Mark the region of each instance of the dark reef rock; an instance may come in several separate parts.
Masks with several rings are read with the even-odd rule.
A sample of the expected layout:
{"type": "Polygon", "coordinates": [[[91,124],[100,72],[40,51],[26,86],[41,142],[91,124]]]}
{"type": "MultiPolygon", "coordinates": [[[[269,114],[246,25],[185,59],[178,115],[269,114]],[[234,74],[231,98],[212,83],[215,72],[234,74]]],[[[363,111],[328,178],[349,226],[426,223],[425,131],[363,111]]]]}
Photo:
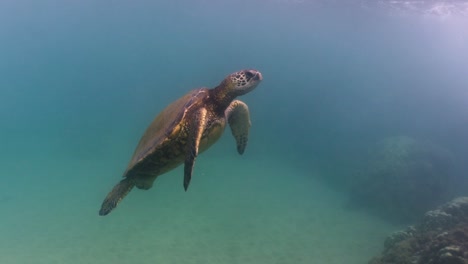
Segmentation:
{"type": "Polygon", "coordinates": [[[387,138],[380,142],[372,149],[360,168],[353,177],[353,185],[351,189],[351,201],[356,205],[367,208],[388,220],[394,220],[402,222],[414,221],[426,211],[447,199],[447,195],[450,189],[450,184],[453,177],[453,158],[449,151],[428,142],[421,142],[405,136],[387,138]],[[391,219],[396,217],[400,219],[391,219]]]}
{"type": "Polygon", "coordinates": [[[384,250],[381,255],[371,260],[368,264],[468,264],[468,197],[460,197],[442,206],[435,210],[427,212],[420,223],[414,227],[410,227],[404,231],[399,231],[394,233],[388,237],[384,244],[384,250]]]}

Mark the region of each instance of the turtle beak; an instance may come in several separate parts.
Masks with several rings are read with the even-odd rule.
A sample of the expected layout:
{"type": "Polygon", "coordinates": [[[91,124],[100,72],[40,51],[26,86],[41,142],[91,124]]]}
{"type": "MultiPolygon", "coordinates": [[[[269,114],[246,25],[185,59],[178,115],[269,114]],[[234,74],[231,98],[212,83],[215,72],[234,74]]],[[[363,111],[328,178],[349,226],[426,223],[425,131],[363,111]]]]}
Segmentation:
{"type": "Polygon", "coordinates": [[[261,81],[263,77],[262,78],[262,74],[259,71],[255,70],[247,70],[245,73],[246,76],[249,82],[251,80],[257,81],[261,81]]]}
{"type": "Polygon", "coordinates": [[[254,77],[252,78],[257,81],[261,81],[263,78],[262,74],[261,73],[257,71],[254,77]]]}

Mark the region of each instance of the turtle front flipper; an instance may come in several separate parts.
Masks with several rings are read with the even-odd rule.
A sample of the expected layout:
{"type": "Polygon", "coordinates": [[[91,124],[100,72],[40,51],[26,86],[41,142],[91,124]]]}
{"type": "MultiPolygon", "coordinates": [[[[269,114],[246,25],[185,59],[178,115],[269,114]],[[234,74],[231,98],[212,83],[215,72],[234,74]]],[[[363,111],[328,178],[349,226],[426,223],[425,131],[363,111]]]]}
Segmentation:
{"type": "Polygon", "coordinates": [[[244,151],[247,144],[249,131],[251,125],[249,112],[248,107],[244,102],[238,100],[234,100],[228,107],[225,112],[226,117],[230,126],[232,133],[236,141],[237,145],[237,150],[239,154],[243,154],[244,151]]]}
{"type": "Polygon", "coordinates": [[[134,186],[134,184],[130,179],[126,178],[125,178],[118,183],[105,198],[101,206],[101,208],[99,212],[99,215],[104,216],[110,213],[127,194],[131,191],[134,186]]]}
{"type": "Polygon", "coordinates": [[[188,132],[187,145],[184,168],[184,178],[183,185],[186,192],[189,185],[192,177],[193,167],[197,156],[199,151],[200,140],[201,140],[205,128],[206,122],[207,110],[204,108],[200,108],[193,116],[189,124],[188,132]]]}

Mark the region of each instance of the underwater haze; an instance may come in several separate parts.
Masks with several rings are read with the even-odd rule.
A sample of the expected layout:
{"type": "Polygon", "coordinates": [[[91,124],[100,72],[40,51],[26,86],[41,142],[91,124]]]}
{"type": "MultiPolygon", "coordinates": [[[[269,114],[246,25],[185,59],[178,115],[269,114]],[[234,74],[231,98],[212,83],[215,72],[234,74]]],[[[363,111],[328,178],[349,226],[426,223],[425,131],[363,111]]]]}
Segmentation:
{"type": "MultiPolygon", "coordinates": [[[[0,172],[3,180],[0,186],[0,264],[104,263],[130,263],[303,264],[309,263],[352,264],[365,263],[382,250],[387,234],[413,222],[396,207],[384,214],[387,205],[360,206],[351,187],[358,171],[367,171],[368,150],[386,138],[407,137],[419,142],[429,142],[450,155],[450,182],[434,205],[468,192],[468,1],[417,1],[209,0],[63,1],[1,0],[0,6],[0,172]],[[228,74],[246,68],[261,70],[264,79],[254,91],[238,98],[249,105],[252,124],[248,145],[243,156],[237,154],[235,142],[228,128],[216,144],[198,157],[189,191],[183,191],[183,168],[179,167],[159,177],[150,191],[134,189],[111,214],[103,217],[97,214],[103,199],[122,176],[141,136],[154,117],[170,103],[196,87],[216,87],[228,74]]],[[[374,183],[360,183],[357,189],[370,190],[374,183]]],[[[435,165],[424,163],[425,169],[431,170],[435,165]]]]}

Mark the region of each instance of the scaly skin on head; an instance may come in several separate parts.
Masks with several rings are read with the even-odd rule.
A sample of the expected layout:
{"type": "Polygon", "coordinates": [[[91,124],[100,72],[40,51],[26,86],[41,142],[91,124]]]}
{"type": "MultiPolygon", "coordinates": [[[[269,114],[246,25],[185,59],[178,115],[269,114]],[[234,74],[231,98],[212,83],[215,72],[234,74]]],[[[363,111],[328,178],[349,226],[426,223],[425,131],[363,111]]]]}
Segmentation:
{"type": "Polygon", "coordinates": [[[255,70],[243,70],[233,73],[228,76],[215,88],[210,91],[210,98],[216,102],[214,105],[218,106],[216,110],[220,112],[224,112],[229,105],[236,97],[247,93],[255,89],[262,79],[262,75],[259,71],[255,70]]]}

